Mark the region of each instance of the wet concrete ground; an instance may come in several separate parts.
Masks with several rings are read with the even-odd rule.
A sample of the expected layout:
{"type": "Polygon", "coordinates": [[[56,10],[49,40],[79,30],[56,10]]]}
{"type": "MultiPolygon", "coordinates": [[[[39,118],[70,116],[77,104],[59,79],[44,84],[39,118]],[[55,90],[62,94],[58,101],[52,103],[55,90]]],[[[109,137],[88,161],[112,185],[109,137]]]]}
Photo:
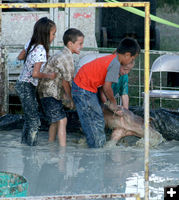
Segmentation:
{"type": "MultiPolygon", "coordinates": [[[[57,142],[50,144],[47,142],[48,138],[47,132],[40,132],[39,139],[39,145],[35,147],[30,147],[19,143],[21,130],[15,130],[11,131],[0,131],[0,171],[6,171],[16,173],[25,177],[29,185],[27,196],[32,199],[38,196],[72,195],[79,194],[90,194],[113,193],[139,193],[142,198],[144,195],[144,149],[138,148],[134,146],[128,146],[124,143],[117,147],[98,149],[88,149],[83,142],[77,144],[77,138],[72,135],[68,135],[67,148],[60,148],[57,142]]],[[[164,186],[179,184],[179,142],[175,141],[170,141],[159,146],[158,148],[150,150],[150,180],[149,184],[150,188],[150,199],[163,199],[164,193],[164,186]]],[[[136,199],[134,198],[125,198],[128,199],[136,199]]]]}

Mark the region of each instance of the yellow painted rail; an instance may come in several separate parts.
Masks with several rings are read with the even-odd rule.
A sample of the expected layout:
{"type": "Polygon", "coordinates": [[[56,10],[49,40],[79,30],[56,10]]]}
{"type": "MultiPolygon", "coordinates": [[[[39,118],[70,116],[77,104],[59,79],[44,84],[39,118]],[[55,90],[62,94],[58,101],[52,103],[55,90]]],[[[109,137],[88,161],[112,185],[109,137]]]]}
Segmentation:
{"type": "Polygon", "coordinates": [[[117,3],[2,3],[0,4],[0,8],[6,9],[11,8],[68,8],[72,7],[74,8],[81,7],[145,7],[146,3],[149,3],[147,2],[126,2],[124,3],[121,2],[117,3]]]}

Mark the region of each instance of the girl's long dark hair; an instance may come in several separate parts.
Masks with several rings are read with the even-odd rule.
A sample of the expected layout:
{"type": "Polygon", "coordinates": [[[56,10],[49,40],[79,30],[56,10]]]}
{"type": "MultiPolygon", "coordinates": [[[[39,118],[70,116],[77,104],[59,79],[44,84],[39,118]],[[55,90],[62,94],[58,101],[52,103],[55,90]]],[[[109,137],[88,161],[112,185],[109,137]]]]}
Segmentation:
{"type": "Polygon", "coordinates": [[[36,46],[40,44],[43,45],[47,53],[47,57],[49,52],[50,46],[50,34],[51,28],[55,26],[55,23],[51,20],[46,17],[42,17],[44,18],[41,18],[35,23],[33,31],[33,35],[32,36],[28,47],[26,53],[24,61],[25,64],[27,57],[32,50],[33,52],[33,50],[36,46]],[[33,45],[34,45],[33,49],[31,50],[30,50],[33,45]]]}

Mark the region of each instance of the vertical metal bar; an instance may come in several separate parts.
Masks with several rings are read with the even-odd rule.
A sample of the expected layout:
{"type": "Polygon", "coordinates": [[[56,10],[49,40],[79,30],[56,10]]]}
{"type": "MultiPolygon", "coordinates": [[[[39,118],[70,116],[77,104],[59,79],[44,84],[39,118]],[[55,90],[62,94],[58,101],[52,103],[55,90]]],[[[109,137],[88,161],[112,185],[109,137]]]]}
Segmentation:
{"type": "MultiPolygon", "coordinates": [[[[2,8],[0,8],[0,66],[1,64],[1,53],[2,39],[2,8]]],[[[0,0],[0,3],[2,3],[2,0],[0,0]]]]}
{"type": "MultiPolygon", "coordinates": [[[[57,27],[58,25],[58,8],[54,8],[53,19],[56,25],[57,27]]],[[[57,46],[57,38],[55,38],[53,44],[53,46],[57,46]]],[[[58,0],[54,0],[54,3],[58,3],[58,0]]]]}
{"type": "MultiPolygon", "coordinates": [[[[3,75],[2,62],[2,10],[0,7],[0,115],[4,114],[3,113],[3,97],[2,93],[3,89],[3,77],[2,73],[3,75]]],[[[2,0],[0,0],[0,3],[2,3],[2,0]]]]}
{"type": "MultiPolygon", "coordinates": [[[[54,11],[53,8],[50,7],[49,10],[49,15],[51,20],[53,20],[53,14],[54,16],[53,11],[54,11]]],[[[53,3],[53,0],[50,0],[50,3],[53,3]]]]}
{"type": "MultiPolygon", "coordinates": [[[[160,92],[162,89],[162,72],[160,70],[160,92]]],[[[160,96],[160,107],[162,107],[162,98],[160,96]]],[[[162,54],[158,55],[161,56],[161,55],[162,54]]]]}
{"type": "MultiPolygon", "coordinates": [[[[66,6],[65,11],[65,30],[67,30],[70,26],[70,8],[67,8],[66,6]]],[[[70,0],[65,0],[65,3],[70,3],[70,0]]]]}
{"type": "Polygon", "coordinates": [[[150,2],[146,3],[145,4],[145,96],[144,113],[144,117],[145,123],[144,121],[145,127],[145,158],[144,162],[145,178],[145,200],[148,200],[149,198],[149,60],[149,51],[150,27],[150,2]]]}
{"type": "MultiPolygon", "coordinates": [[[[160,93],[162,89],[162,72],[160,70],[160,93]]],[[[160,96],[160,107],[162,107],[162,98],[160,96]]]]}
{"type": "Polygon", "coordinates": [[[138,95],[139,97],[139,101],[138,105],[141,106],[141,86],[142,88],[141,83],[141,53],[139,56],[139,73],[138,71],[139,75],[139,91],[138,95]]]}
{"type": "Polygon", "coordinates": [[[4,72],[4,102],[3,109],[5,113],[8,113],[9,111],[9,71],[7,63],[7,59],[8,55],[7,53],[7,49],[4,45],[2,48],[2,55],[3,61],[2,65],[4,70],[3,74],[4,72]]]}
{"type": "MultiPolygon", "coordinates": [[[[52,21],[54,18],[54,8],[51,8],[50,6],[49,11],[49,17],[52,21]]],[[[54,54],[54,49],[53,50],[52,48],[51,53],[54,54]]],[[[52,2],[53,4],[53,0],[49,0],[51,4],[52,2]]],[[[54,46],[54,40],[52,43],[52,46],[54,46]]]]}
{"type": "MultiPolygon", "coordinates": [[[[2,20],[2,8],[0,8],[0,46],[1,44],[2,39],[1,41],[2,38],[1,37],[1,32],[2,28],[1,30],[2,20]]],[[[0,3],[2,3],[2,0],[0,0],[0,3]]]]}
{"type": "Polygon", "coordinates": [[[8,99],[9,95],[8,90],[8,70],[6,60],[7,62],[7,51],[6,53],[5,48],[1,43],[0,50],[0,115],[2,115],[8,112],[8,99]]]}
{"type": "MultiPolygon", "coordinates": [[[[58,25],[58,8],[50,8],[49,12],[50,11],[49,15],[50,13],[50,19],[54,21],[57,27],[58,25]]],[[[56,37],[52,43],[52,46],[57,46],[57,39],[56,37]]],[[[50,3],[58,3],[58,0],[50,0],[50,3]]],[[[54,53],[54,49],[51,50],[52,56],[54,53]]]]}

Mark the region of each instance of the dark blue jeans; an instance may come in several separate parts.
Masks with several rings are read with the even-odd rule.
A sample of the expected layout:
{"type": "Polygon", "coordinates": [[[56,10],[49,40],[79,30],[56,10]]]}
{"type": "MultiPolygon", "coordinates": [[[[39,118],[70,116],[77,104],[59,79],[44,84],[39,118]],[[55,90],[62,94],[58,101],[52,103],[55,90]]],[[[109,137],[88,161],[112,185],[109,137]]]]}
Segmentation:
{"type": "Polygon", "coordinates": [[[82,128],[87,140],[87,143],[90,148],[98,148],[103,147],[106,141],[105,131],[104,130],[105,126],[103,113],[97,96],[97,93],[93,93],[89,91],[83,89],[79,87],[73,82],[72,85],[72,94],[73,100],[75,104],[82,128]]]}
{"type": "Polygon", "coordinates": [[[38,111],[38,104],[36,96],[36,87],[34,86],[30,83],[25,82],[17,81],[15,88],[21,101],[22,106],[24,113],[24,118],[25,120],[23,128],[21,141],[22,143],[26,143],[31,146],[37,145],[38,131],[40,124],[40,119],[38,111]]]}
{"type": "Polygon", "coordinates": [[[48,121],[50,124],[58,121],[64,118],[66,118],[66,114],[61,100],[58,100],[52,97],[45,97],[40,99],[42,107],[46,117],[47,117],[48,121]]]}

